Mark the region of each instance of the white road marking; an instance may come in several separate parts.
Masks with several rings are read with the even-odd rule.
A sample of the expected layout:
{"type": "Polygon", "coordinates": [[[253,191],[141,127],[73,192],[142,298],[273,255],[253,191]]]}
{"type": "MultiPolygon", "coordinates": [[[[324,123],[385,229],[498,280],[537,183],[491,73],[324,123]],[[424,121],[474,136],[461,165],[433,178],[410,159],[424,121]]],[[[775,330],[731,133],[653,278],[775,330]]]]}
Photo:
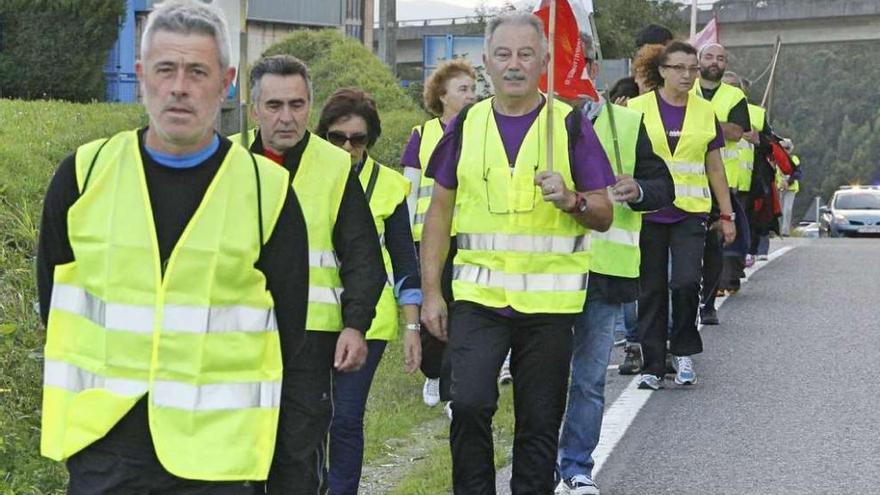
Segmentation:
{"type": "MultiPolygon", "coordinates": [[[[594,466],[592,474],[594,479],[602,468],[609,457],[653,392],[649,390],[641,390],[637,388],[640,376],[636,375],[630,382],[614,403],[607,408],[603,416],[602,427],[599,441],[593,452],[594,466]]],[[[784,246],[768,254],[768,261],[762,261],[745,270],[745,282],[749,279],[753,274],[774,260],[792,250],[795,246],[784,246]]],[[[728,298],[720,296],[716,301],[716,307],[720,307],[728,298]]],[[[609,371],[617,371],[617,365],[607,367],[609,371]]],[[[702,324],[697,327],[702,331],[702,324]]]]}

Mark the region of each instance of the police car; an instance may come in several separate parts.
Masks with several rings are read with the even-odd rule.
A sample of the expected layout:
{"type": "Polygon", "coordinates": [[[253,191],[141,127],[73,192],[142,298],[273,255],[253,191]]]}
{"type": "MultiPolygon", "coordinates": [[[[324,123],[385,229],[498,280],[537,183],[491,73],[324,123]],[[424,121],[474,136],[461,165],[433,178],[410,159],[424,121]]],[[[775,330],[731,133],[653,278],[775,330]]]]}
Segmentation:
{"type": "Polygon", "coordinates": [[[867,235],[880,236],[880,186],[843,186],[834,193],[828,205],[820,208],[820,217],[819,232],[820,236],[841,237],[846,236],[867,235]]]}

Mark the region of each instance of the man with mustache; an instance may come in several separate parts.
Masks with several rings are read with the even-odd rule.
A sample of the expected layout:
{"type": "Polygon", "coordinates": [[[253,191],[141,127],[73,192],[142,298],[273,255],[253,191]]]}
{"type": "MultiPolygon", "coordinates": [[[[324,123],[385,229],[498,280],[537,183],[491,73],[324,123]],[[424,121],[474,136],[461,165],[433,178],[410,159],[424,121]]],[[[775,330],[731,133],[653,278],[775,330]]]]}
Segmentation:
{"type": "Polygon", "coordinates": [[[548,102],[538,89],[539,80],[548,63],[547,43],[540,19],[527,13],[506,13],[490,20],[486,28],[484,61],[497,95],[463,110],[449,123],[428,164],[426,174],[436,180],[421,243],[423,286],[422,320],[437,339],[448,340],[452,375],[451,394],[453,414],[450,429],[454,493],[483,494],[496,492],[491,420],[497,408],[498,391],[496,377],[509,349],[511,354],[516,422],[511,487],[513,494],[553,493],[559,429],[565,406],[574,317],[583,310],[586,295],[590,229],[607,231],[612,221],[612,207],[606,188],[616,183],[607,158],[590,121],[561,101],[548,102]],[[448,316],[440,285],[454,209],[458,251],[453,262],[453,305],[448,316]],[[553,164],[547,164],[547,106],[553,104],[553,164]]]}
{"type": "MultiPolygon", "coordinates": [[[[250,78],[253,116],[260,126],[249,132],[250,151],[266,156],[290,172],[293,188],[302,206],[308,231],[309,257],[308,311],[305,343],[296,358],[285,364],[279,438],[267,486],[269,494],[317,494],[322,482],[323,442],[329,429],[333,413],[332,394],[332,368],[342,372],[355,371],[363,365],[367,355],[365,335],[376,313],[375,309],[387,279],[375,224],[357,174],[352,167],[348,153],[308,131],[307,124],[313,94],[308,69],[300,60],[288,54],[260,58],[251,71],[250,78]]],[[[232,141],[240,141],[241,135],[234,135],[232,141]]]]}
{"type": "MultiPolygon", "coordinates": [[[[700,67],[700,77],[694,84],[694,93],[710,101],[723,131],[725,146],[721,151],[729,186],[735,195],[740,174],[740,151],[738,145],[744,134],[751,131],[747,99],[741,89],[721,81],[728,64],[728,58],[726,50],[721,44],[712,43],[702,47],[697,54],[700,67]]],[[[718,220],[717,202],[713,200],[713,209],[710,215],[710,229],[707,235],[703,267],[703,291],[701,299],[700,320],[703,324],[718,325],[719,321],[715,307],[715,300],[721,277],[724,261],[720,231],[714,225],[718,220]]],[[[730,267],[733,272],[742,271],[742,266],[730,267]]],[[[743,259],[737,265],[744,265],[743,259]]]]}
{"type": "Polygon", "coordinates": [[[85,144],[61,163],[48,189],[44,205],[37,264],[41,316],[47,328],[45,355],[41,450],[44,456],[68,462],[70,494],[168,493],[261,494],[272,461],[279,414],[283,361],[291,360],[304,335],[306,297],[299,288],[308,283],[308,254],[304,219],[285,170],[218,135],[213,125],[236,71],[229,63],[229,33],[221,11],[198,0],[158,3],[147,19],[136,69],[149,119],[148,127],[85,144]]]}

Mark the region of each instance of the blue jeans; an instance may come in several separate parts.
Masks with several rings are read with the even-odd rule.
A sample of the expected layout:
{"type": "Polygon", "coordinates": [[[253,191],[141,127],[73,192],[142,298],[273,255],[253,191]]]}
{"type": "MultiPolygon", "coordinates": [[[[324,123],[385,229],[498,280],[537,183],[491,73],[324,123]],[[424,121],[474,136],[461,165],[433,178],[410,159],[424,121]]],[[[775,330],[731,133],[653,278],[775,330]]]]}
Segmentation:
{"type": "Polygon", "coordinates": [[[558,471],[563,480],[578,475],[591,475],[594,464],[592,453],[599,441],[604,405],[604,392],[608,365],[613,344],[613,331],[616,317],[621,312],[621,303],[612,304],[605,302],[597,292],[588,292],[584,312],[575,320],[572,350],[571,377],[568,402],[558,448],[558,471]]]}
{"type": "Polygon", "coordinates": [[[327,479],[330,494],[337,495],[357,494],[362,469],[364,445],[363,421],[367,399],[374,375],[388,342],[380,340],[367,340],[368,356],[362,368],[356,372],[342,373],[334,371],[334,381],[333,396],[334,400],[333,417],[329,432],[329,471],[327,479]]]}
{"type": "Polygon", "coordinates": [[[769,235],[761,236],[757,247],[757,255],[768,255],[769,249],[769,235]]]}

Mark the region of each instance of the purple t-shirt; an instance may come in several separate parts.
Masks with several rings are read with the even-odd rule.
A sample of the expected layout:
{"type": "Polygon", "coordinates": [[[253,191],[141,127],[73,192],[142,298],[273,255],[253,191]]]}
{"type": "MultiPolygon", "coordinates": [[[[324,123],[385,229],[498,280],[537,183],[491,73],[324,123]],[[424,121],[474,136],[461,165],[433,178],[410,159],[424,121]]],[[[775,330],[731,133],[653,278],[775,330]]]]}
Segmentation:
{"type": "MultiPolygon", "coordinates": [[[[664,100],[659,91],[655,92],[660,114],[666,133],[667,141],[671,153],[674,153],[679,140],[685,117],[686,106],[674,106],[664,100]]],[[[668,224],[679,222],[691,216],[707,216],[703,214],[691,214],[672,205],[656,212],[645,214],[642,219],[650,222],[668,224]]],[[[724,147],[723,133],[719,121],[715,117],[715,138],[707,145],[707,152],[724,147]]]]}
{"type": "MultiPolygon", "coordinates": [[[[418,130],[413,130],[410,138],[402,154],[400,161],[401,166],[417,169],[422,169],[422,166],[420,158],[421,134],[418,130]]],[[[448,127],[440,120],[440,127],[444,130],[448,127]]]]}
{"type": "MultiPolygon", "coordinates": [[[[594,130],[591,120],[583,117],[577,136],[573,152],[569,156],[572,177],[577,190],[582,192],[606,188],[614,185],[616,181],[606,154],[594,130]]],[[[461,146],[460,142],[461,136],[454,132],[458,117],[450,121],[429,162],[425,174],[447,189],[456,189],[458,185],[457,168],[461,146]]],[[[526,134],[538,116],[543,106],[543,102],[536,109],[522,116],[504,116],[493,110],[494,115],[509,163],[515,163],[519,151],[526,134]]],[[[523,316],[509,306],[494,310],[500,315],[513,318],[523,316]]],[[[566,119],[567,130],[571,130],[573,120],[570,114],[566,119]]]]}
{"type": "MultiPolygon", "coordinates": [[[[589,119],[581,119],[581,123],[570,159],[571,173],[576,189],[582,192],[601,189],[614,185],[616,181],[607,157],[589,119]]],[[[449,189],[456,189],[458,185],[457,172],[460,149],[460,135],[454,132],[458,116],[447,124],[444,134],[431,157],[425,173],[443,187],[449,189]]],[[[543,107],[543,102],[536,109],[522,116],[506,116],[492,110],[502,139],[509,163],[515,163],[522,141],[543,107]]],[[[567,128],[574,124],[570,114],[566,119],[567,128]]]]}

